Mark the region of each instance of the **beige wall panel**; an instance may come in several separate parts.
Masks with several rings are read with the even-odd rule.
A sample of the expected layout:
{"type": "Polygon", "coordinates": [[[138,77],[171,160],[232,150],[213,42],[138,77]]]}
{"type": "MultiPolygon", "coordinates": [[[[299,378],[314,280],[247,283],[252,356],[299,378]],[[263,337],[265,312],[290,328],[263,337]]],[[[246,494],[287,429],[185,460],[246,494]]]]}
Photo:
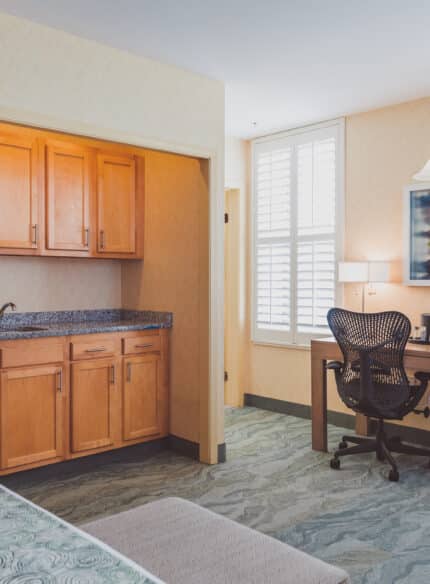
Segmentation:
{"type": "Polygon", "coordinates": [[[109,308],[120,308],[122,303],[121,292],[121,266],[119,262],[104,260],[72,259],[58,258],[9,257],[2,256],[0,260],[0,304],[7,301],[15,302],[19,311],[34,311],[109,308]]]}
{"type": "Polygon", "coordinates": [[[199,441],[199,425],[201,384],[208,383],[208,334],[207,317],[208,305],[204,298],[208,296],[208,194],[206,178],[197,159],[155,152],[149,152],[146,158],[145,247],[145,262],[123,262],[123,302],[125,307],[150,310],[165,310],[174,312],[174,322],[171,336],[171,433],[193,441],[199,441]]]}

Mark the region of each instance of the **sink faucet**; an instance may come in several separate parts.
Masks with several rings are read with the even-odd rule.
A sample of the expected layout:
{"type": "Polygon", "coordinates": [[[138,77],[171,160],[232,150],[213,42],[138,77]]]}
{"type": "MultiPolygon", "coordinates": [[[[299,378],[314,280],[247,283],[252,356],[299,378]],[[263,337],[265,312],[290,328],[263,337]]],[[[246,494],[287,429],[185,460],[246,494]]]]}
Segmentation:
{"type": "Polygon", "coordinates": [[[3,317],[6,310],[6,309],[10,307],[12,311],[16,311],[16,305],[12,302],[7,302],[9,303],[5,303],[0,309],[0,318],[2,318],[3,317]]]}

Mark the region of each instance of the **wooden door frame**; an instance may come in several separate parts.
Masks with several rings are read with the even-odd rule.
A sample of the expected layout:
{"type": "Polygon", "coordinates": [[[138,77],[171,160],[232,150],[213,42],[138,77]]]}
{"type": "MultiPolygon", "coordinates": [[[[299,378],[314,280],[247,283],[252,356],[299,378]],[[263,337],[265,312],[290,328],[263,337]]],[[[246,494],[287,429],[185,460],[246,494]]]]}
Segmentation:
{"type": "Polygon", "coordinates": [[[5,122],[28,125],[38,128],[95,138],[204,159],[208,162],[209,212],[209,239],[208,243],[209,265],[209,377],[208,384],[201,383],[200,406],[200,460],[205,463],[214,464],[218,462],[218,445],[224,443],[224,255],[224,148],[214,149],[164,141],[84,123],[24,110],[20,111],[0,106],[0,119],[5,122]]]}
{"type": "Polygon", "coordinates": [[[244,195],[243,189],[225,187],[225,210],[228,215],[228,220],[225,226],[225,277],[224,281],[225,295],[225,353],[225,368],[226,372],[224,393],[225,405],[236,407],[243,407],[243,388],[247,385],[244,378],[245,370],[245,360],[244,355],[246,347],[245,329],[243,319],[243,311],[246,304],[245,292],[246,288],[246,264],[244,255],[245,251],[243,199],[244,195]]]}

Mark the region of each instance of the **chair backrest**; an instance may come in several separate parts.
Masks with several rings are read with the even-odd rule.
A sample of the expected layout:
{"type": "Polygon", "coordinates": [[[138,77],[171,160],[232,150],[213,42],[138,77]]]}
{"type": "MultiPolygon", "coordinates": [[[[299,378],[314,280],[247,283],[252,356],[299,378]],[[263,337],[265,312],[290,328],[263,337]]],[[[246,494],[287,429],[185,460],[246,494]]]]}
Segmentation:
{"type": "Polygon", "coordinates": [[[344,363],[340,374],[336,376],[338,391],[345,404],[354,410],[370,416],[394,417],[410,396],[410,387],[403,363],[404,351],[410,334],[411,326],[409,319],[401,313],[395,311],[376,313],[358,313],[334,307],[328,313],[327,317],[329,326],[343,353],[344,363]]]}

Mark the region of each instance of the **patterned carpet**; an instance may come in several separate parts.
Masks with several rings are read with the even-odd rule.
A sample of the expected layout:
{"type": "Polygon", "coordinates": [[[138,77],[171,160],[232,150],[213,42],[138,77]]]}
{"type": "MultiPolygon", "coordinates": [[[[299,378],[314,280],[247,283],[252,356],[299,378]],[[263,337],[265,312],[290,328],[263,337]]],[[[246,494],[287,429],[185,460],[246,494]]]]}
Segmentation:
{"type": "MultiPolygon", "coordinates": [[[[311,430],[310,421],[251,408],[226,410],[227,463],[209,467],[169,452],[162,452],[143,462],[137,460],[112,464],[81,474],[58,476],[44,480],[23,475],[7,478],[4,483],[24,496],[72,523],[78,524],[140,505],[154,499],[167,496],[183,497],[288,543],[328,562],[341,566],[351,574],[354,584],[374,583],[383,584],[422,584],[430,582],[430,470],[426,469],[427,460],[399,455],[400,483],[390,483],[386,478],[388,467],[376,461],[372,455],[360,455],[345,460],[341,471],[332,471],[328,465],[330,455],[310,450],[311,430]]],[[[343,429],[329,426],[329,442],[332,449],[337,444],[343,429]]]]}

